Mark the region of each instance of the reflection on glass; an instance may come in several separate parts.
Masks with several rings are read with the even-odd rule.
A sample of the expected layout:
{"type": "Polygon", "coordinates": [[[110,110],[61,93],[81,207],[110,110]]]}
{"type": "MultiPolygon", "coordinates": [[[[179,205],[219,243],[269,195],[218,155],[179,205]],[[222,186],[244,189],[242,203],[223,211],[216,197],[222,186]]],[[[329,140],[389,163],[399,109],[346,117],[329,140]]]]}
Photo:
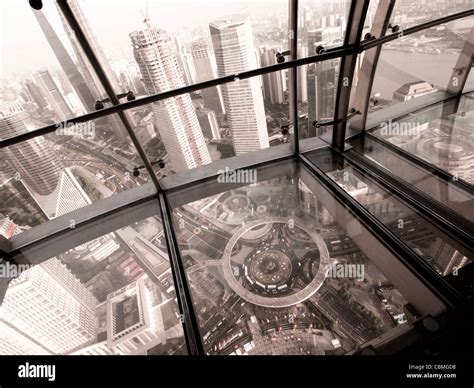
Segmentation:
{"type": "MultiPolygon", "coordinates": [[[[16,230],[20,231],[86,206],[91,203],[145,183],[147,179],[146,172],[135,178],[133,173],[134,167],[143,163],[131,143],[128,148],[120,148],[110,147],[111,140],[106,132],[110,121],[118,119],[114,115],[104,120],[100,119],[70,126],[60,127],[52,134],[31,139],[5,148],[0,151],[2,158],[0,162],[0,224],[4,222],[12,222],[18,226],[16,230]]],[[[4,105],[0,119],[0,135],[13,136],[29,125],[32,119],[19,103],[4,105]]],[[[8,232],[6,238],[10,238],[14,232],[8,232]]]]}
{"type": "Polygon", "coordinates": [[[391,172],[442,204],[468,220],[474,221],[474,200],[471,194],[465,191],[453,183],[445,180],[434,175],[425,169],[414,163],[378,142],[366,137],[363,143],[359,141],[350,142],[356,151],[387,169],[391,172]]]}
{"type": "Polygon", "coordinates": [[[40,354],[111,355],[186,354],[186,349],[175,292],[160,220],[153,216],[76,246],[40,264],[29,267],[11,281],[0,309],[0,354],[11,355],[40,354]],[[154,277],[149,276],[151,270],[154,277]]]}
{"type": "MultiPolygon", "coordinates": [[[[350,232],[346,231],[333,215],[349,214],[341,208],[342,213],[335,209],[334,199],[330,198],[324,205],[297,173],[275,166],[274,178],[256,182],[257,170],[226,173],[218,182],[240,182],[242,187],[226,190],[217,194],[177,206],[173,209],[174,226],[192,294],[206,352],[213,354],[344,354],[399,325],[407,325],[403,307],[407,302],[403,296],[360,248],[359,244],[367,235],[356,222],[345,220],[350,226],[350,232]]],[[[209,191],[195,187],[197,194],[208,195],[209,191]]],[[[387,257],[388,253],[382,249],[377,257],[387,257]]],[[[185,193],[185,200],[191,198],[185,193]]]]}
{"type": "Polygon", "coordinates": [[[408,116],[401,119],[384,123],[372,132],[376,136],[393,144],[400,148],[413,154],[433,164],[449,173],[456,179],[461,179],[474,185],[474,102],[473,95],[471,94],[461,97],[458,105],[453,101],[439,104],[408,116]]]}
{"type": "Polygon", "coordinates": [[[375,183],[367,176],[352,166],[338,155],[328,150],[321,150],[307,155],[317,166],[325,171],[329,177],[339,184],[345,191],[353,197],[390,229],[394,234],[408,245],[434,268],[440,275],[446,275],[454,272],[471,262],[474,257],[474,253],[461,247],[413,210],[375,183]]]}

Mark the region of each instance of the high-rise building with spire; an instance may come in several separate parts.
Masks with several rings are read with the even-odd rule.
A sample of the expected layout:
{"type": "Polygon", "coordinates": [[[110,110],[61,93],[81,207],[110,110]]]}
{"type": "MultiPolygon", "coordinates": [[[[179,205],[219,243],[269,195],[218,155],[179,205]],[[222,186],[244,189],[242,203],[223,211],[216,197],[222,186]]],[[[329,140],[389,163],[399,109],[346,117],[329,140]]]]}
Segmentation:
{"type": "Polygon", "coordinates": [[[32,10],[42,30],[60,65],[80,100],[81,101],[86,112],[91,112],[94,108],[94,104],[96,99],[90,88],[86,81],[62,43],[58,36],[52,27],[42,11],[32,10]]]}
{"type": "Polygon", "coordinates": [[[48,70],[45,69],[37,72],[33,75],[43,95],[46,99],[48,103],[49,107],[54,113],[59,121],[63,121],[68,119],[72,117],[73,115],[72,111],[64,97],[56,82],[52,77],[48,70]]]}
{"type": "MultiPolygon", "coordinates": [[[[103,69],[115,93],[118,94],[125,92],[116,74],[112,69],[102,48],[98,43],[92,29],[87,20],[78,0],[69,0],[68,3],[80,26],[103,69]]],[[[108,97],[97,75],[78,42],[74,32],[70,27],[60,9],[59,11],[64,29],[66,32],[74,52],[80,70],[88,86],[97,101],[108,97]]],[[[98,120],[107,122],[107,127],[110,128],[110,133],[120,139],[125,139],[128,135],[117,115],[111,115],[103,120],[98,120]]]]}

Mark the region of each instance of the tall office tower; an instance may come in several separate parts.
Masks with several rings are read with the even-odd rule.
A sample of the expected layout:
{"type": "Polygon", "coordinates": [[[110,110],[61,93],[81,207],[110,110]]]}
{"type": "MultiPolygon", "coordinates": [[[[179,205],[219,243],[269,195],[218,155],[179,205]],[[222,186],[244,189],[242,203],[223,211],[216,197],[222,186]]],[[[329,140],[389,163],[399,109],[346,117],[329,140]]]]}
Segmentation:
{"type": "Polygon", "coordinates": [[[186,48],[182,43],[180,37],[174,37],[174,41],[176,48],[175,54],[177,59],[178,65],[183,73],[184,80],[186,85],[190,85],[197,82],[197,77],[196,70],[194,66],[192,55],[188,52],[186,48]]]}
{"type": "Polygon", "coordinates": [[[219,127],[216,116],[214,111],[206,108],[202,108],[197,110],[198,119],[205,137],[211,140],[217,140],[221,138],[220,132],[219,131],[219,127]]]}
{"type": "Polygon", "coordinates": [[[52,109],[60,121],[63,121],[73,116],[72,112],[57,84],[51,76],[48,70],[42,70],[34,74],[34,78],[38,84],[43,95],[46,99],[50,108],[52,109]]]}
{"type": "MultiPolygon", "coordinates": [[[[42,137],[35,138],[6,148],[2,151],[6,159],[16,172],[26,188],[48,218],[54,218],[91,203],[90,200],[68,168],[64,168],[54,150],[50,149],[42,137]]],[[[15,102],[0,106],[0,138],[8,138],[27,131],[32,126],[30,118],[21,105],[15,102]]]]}
{"type": "Polygon", "coordinates": [[[25,85],[22,85],[18,93],[19,98],[23,101],[23,102],[28,103],[34,102],[28,90],[25,85]]]}
{"type": "Polygon", "coordinates": [[[95,309],[98,302],[89,290],[55,257],[24,272],[17,278],[12,280],[0,309],[0,326],[6,329],[11,333],[2,332],[1,337],[5,336],[7,346],[0,346],[0,354],[19,353],[32,350],[36,353],[45,354],[64,354],[91,343],[96,338],[95,309]]]}
{"type": "MultiPolygon", "coordinates": [[[[17,355],[21,356],[28,355],[52,355],[52,353],[46,348],[28,336],[27,333],[23,333],[10,325],[2,319],[0,314],[0,342],[1,346],[0,351],[0,355],[10,355],[8,356],[17,355]]],[[[0,311],[2,309],[0,303],[0,311]]]]}
{"type": "Polygon", "coordinates": [[[307,33],[309,24],[311,17],[312,12],[310,8],[311,7],[304,6],[301,13],[300,11],[298,14],[298,27],[302,29],[301,32],[301,36],[305,37],[307,33]]]}
{"type": "Polygon", "coordinates": [[[34,103],[41,109],[46,108],[48,104],[46,100],[42,94],[40,90],[35,83],[29,80],[28,79],[25,83],[25,87],[26,87],[34,103]]]}
{"type": "Polygon", "coordinates": [[[318,136],[322,133],[311,124],[318,118],[317,113],[317,87],[316,64],[309,64],[308,67],[306,82],[307,82],[307,91],[308,113],[308,130],[307,137],[313,137],[318,136]]]}
{"type": "MultiPolygon", "coordinates": [[[[191,46],[191,52],[197,77],[197,82],[203,82],[212,79],[217,78],[217,73],[213,63],[212,56],[206,41],[202,40],[194,42],[191,46]]],[[[213,110],[218,115],[225,113],[223,99],[221,90],[219,86],[215,87],[200,90],[206,107],[213,110]]]]}
{"type": "MultiPolygon", "coordinates": [[[[262,76],[263,82],[263,93],[265,98],[273,104],[284,104],[284,93],[286,90],[286,78],[285,76],[286,70],[283,71],[280,71],[266,74],[262,76]]],[[[261,59],[261,66],[263,67],[272,65],[277,63],[276,58],[276,54],[282,50],[275,48],[272,49],[262,48],[260,57],[261,59]]]]}
{"type": "MultiPolygon", "coordinates": [[[[308,100],[308,86],[307,82],[308,72],[308,65],[304,65],[297,68],[297,83],[298,81],[297,97],[298,101],[303,103],[308,100]]],[[[308,51],[306,47],[300,46],[298,49],[298,58],[303,58],[307,56],[308,51]]]]}
{"type": "Polygon", "coordinates": [[[311,56],[316,54],[315,50],[318,45],[322,45],[327,48],[327,46],[335,43],[341,40],[343,36],[342,27],[327,27],[325,28],[319,28],[311,30],[307,32],[308,51],[308,55],[311,56]]]}
{"type": "MultiPolygon", "coordinates": [[[[46,196],[52,193],[58,185],[60,178],[61,168],[59,159],[53,150],[49,149],[41,137],[35,138],[3,149],[2,152],[6,159],[17,173],[23,182],[35,193],[41,196],[46,196]]],[[[10,103],[0,106],[0,138],[8,138],[27,131],[32,124],[28,115],[19,103],[10,103]]]]}
{"type": "MultiPolygon", "coordinates": [[[[311,123],[315,120],[322,121],[332,119],[334,114],[338,73],[338,68],[339,64],[338,60],[330,60],[310,65],[309,66],[307,79],[308,103],[308,117],[309,125],[312,127],[311,123]]],[[[321,129],[311,136],[318,136],[322,134],[321,129]]]]}
{"type": "MultiPolygon", "coordinates": [[[[197,167],[212,162],[204,139],[191,98],[189,94],[184,94],[176,97],[167,99],[153,104],[156,127],[164,144],[171,161],[173,169],[178,172],[197,167]]],[[[173,45],[168,34],[164,31],[150,26],[148,20],[146,28],[130,34],[135,57],[140,69],[148,93],[153,94],[185,86],[183,76],[179,68],[173,45]]]]}
{"type": "MultiPolygon", "coordinates": [[[[94,52],[111,84],[114,91],[118,94],[126,92],[120,84],[117,76],[111,67],[101,47],[98,43],[94,34],[80,5],[78,0],[68,0],[69,5],[94,52]]],[[[109,97],[103,89],[99,80],[92,66],[88,60],[75,36],[74,32],[69,26],[60,9],[58,9],[63,25],[73,49],[78,62],[79,68],[86,82],[96,101],[104,98],[109,97]]],[[[121,140],[128,138],[128,135],[117,115],[110,115],[104,119],[111,133],[121,140]]]]}
{"type": "Polygon", "coordinates": [[[56,57],[68,79],[82,103],[87,112],[94,110],[94,104],[96,99],[93,94],[89,86],[75,64],[59,38],[42,11],[32,10],[44,34],[56,57]]]}
{"type": "MultiPolygon", "coordinates": [[[[224,99],[224,104],[231,133],[234,150],[236,155],[269,147],[268,135],[263,98],[259,76],[226,84],[221,87],[224,99]]],[[[243,16],[234,16],[227,19],[217,21],[210,23],[210,30],[219,76],[223,76],[235,74],[256,68],[256,59],[251,28],[248,18],[243,16]]]]}
{"type": "MultiPolygon", "coordinates": [[[[78,0],[69,0],[68,3],[88,41],[106,74],[113,88],[116,92],[118,94],[124,91],[120,85],[117,76],[111,67],[101,47],[98,43],[94,33],[87,20],[78,0]]],[[[73,31],[70,28],[60,10],[59,11],[63,24],[63,26],[67,33],[79,64],[82,73],[86,79],[86,81],[91,89],[96,91],[97,96],[106,97],[99,86],[100,82],[91,65],[87,59],[78,42],[73,31]]]]}

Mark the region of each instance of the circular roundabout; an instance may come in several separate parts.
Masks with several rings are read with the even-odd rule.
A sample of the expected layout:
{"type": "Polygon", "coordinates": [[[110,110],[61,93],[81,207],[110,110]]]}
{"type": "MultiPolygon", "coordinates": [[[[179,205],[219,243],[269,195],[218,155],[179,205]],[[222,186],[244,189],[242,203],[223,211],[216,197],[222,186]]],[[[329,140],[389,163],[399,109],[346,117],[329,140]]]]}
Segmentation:
{"type": "Polygon", "coordinates": [[[439,160],[440,162],[453,163],[462,163],[472,159],[472,153],[469,144],[463,139],[444,136],[439,137],[433,137],[420,140],[417,145],[417,153],[426,158],[433,160],[439,160]]]}
{"type": "Polygon", "coordinates": [[[222,208],[227,212],[234,213],[239,213],[247,211],[250,204],[250,199],[244,194],[239,193],[230,196],[224,200],[222,204],[222,208]]]}
{"type": "Polygon", "coordinates": [[[289,280],[292,272],[292,266],[290,258],[280,251],[270,250],[257,254],[257,257],[252,260],[248,269],[249,277],[256,280],[257,285],[261,284],[265,287],[272,286],[280,286],[289,280]]]}
{"type": "Polygon", "coordinates": [[[296,220],[291,220],[282,217],[263,220],[257,220],[247,223],[236,231],[228,242],[224,250],[222,268],[225,280],[235,293],[245,300],[253,304],[265,307],[276,308],[288,307],[302,302],[315,294],[324,282],[330,263],[329,253],[326,244],[319,234],[310,230],[307,226],[296,220]],[[259,234],[253,241],[248,239],[250,230],[266,230],[266,236],[259,234]],[[235,245],[247,247],[244,254],[241,248],[236,252],[235,245]],[[292,239],[296,234],[300,239],[292,239]]]}

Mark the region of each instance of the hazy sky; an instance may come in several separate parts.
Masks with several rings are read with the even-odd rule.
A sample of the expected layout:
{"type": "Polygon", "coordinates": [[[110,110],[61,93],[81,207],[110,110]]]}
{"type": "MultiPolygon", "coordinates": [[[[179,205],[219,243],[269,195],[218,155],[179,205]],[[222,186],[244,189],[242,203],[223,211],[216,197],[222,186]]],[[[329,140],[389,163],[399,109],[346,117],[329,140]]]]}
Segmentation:
{"type": "MultiPolygon", "coordinates": [[[[0,42],[1,46],[0,57],[0,78],[11,77],[13,73],[27,74],[45,67],[58,65],[56,59],[35,18],[27,0],[0,0],[0,42]]],[[[148,0],[148,14],[152,24],[166,30],[172,34],[188,27],[192,28],[200,26],[207,28],[209,21],[239,12],[248,12],[252,14],[268,15],[274,12],[287,9],[288,0],[216,0],[212,1],[190,0],[148,0]]],[[[129,32],[143,27],[143,13],[146,9],[146,0],[82,0],[80,3],[97,38],[107,54],[121,48],[130,49],[129,32]]],[[[68,44],[55,4],[53,0],[43,0],[43,11],[67,48],[68,44]]]]}

